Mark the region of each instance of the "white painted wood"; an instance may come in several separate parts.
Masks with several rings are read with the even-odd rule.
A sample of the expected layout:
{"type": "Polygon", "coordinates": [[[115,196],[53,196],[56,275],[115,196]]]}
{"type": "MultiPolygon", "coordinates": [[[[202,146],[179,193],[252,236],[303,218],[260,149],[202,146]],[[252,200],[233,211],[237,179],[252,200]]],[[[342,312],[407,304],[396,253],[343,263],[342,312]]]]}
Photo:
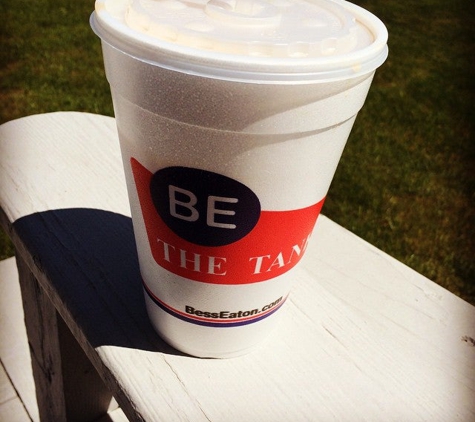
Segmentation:
{"type": "MultiPolygon", "coordinates": [[[[39,416],[35,393],[35,388],[31,365],[31,361],[25,324],[21,294],[15,257],[0,261],[0,358],[1,362],[0,369],[0,421],[10,422],[17,421],[39,421],[39,416]]],[[[110,412],[98,420],[102,422],[124,422],[128,420],[116,403],[110,405],[110,412]]],[[[84,376],[82,381],[87,383],[88,388],[84,395],[90,399],[91,395],[96,398],[100,394],[90,381],[84,381],[84,378],[91,377],[90,367],[85,369],[82,362],[84,376]]],[[[71,362],[75,377],[80,374],[77,353],[71,354],[74,349],[69,348],[67,355],[71,362]]],[[[97,409],[97,405],[93,406],[83,399],[77,402],[91,413],[91,409],[97,409]]]]}
{"type": "Polygon", "coordinates": [[[95,208],[108,204],[108,210],[127,214],[129,209],[123,172],[121,168],[120,153],[113,119],[84,113],[59,113],[35,115],[2,124],[0,131],[1,144],[0,149],[0,203],[9,220],[13,221],[25,215],[46,210],[70,208],[95,208]],[[96,185],[98,181],[113,189],[91,189],[91,181],[96,185]],[[62,181],[67,182],[61,187],[62,181]]]}
{"type": "Polygon", "coordinates": [[[67,420],[66,406],[62,370],[62,358],[60,348],[60,339],[58,333],[58,319],[56,310],[45,292],[39,285],[36,279],[21,256],[16,256],[27,333],[30,350],[32,368],[36,389],[36,396],[40,420],[45,421],[49,420],[61,422],[67,420]]]}
{"type": "Polygon", "coordinates": [[[31,420],[25,410],[22,403],[18,397],[17,397],[7,402],[0,404],[0,421],[11,422],[30,422],[31,420]]]}
{"type": "Polygon", "coordinates": [[[14,388],[10,381],[8,376],[4,369],[3,365],[0,365],[0,406],[4,403],[9,401],[16,397],[16,393],[14,388]]]}
{"type": "Polygon", "coordinates": [[[252,354],[229,360],[195,359],[175,352],[158,339],[148,323],[141,298],[140,280],[133,250],[130,221],[114,119],[78,113],[55,113],[22,119],[0,126],[0,205],[5,213],[3,220],[18,249],[115,396],[129,420],[164,421],[281,421],[471,421],[475,419],[475,308],[321,215],[303,262],[296,274],[295,286],[280,327],[266,344],[252,354]]]}
{"type": "Polygon", "coordinates": [[[113,399],[113,400],[110,405],[110,407],[108,413],[104,416],[97,420],[97,422],[129,422],[128,418],[127,418],[122,409],[118,406],[117,402],[113,399]]]}
{"type": "MultiPolygon", "coordinates": [[[[0,401],[0,421],[5,422],[30,422],[31,420],[28,415],[19,397],[15,395],[9,399],[4,401],[0,401]]],[[[0,382],[3,386],[4,381],[2,375],[3,370],[0,366],[0,382]]]]}
{"type": "Polygon", "coordinates": [[[118,408],[114,410],[109,412],[105,415],[95,421],[96,422],[128,422],[128,420],[124,413],[123,413],[122,409],[118,408]]]}
{"type": "MultiPolygon", "coordinates": [[[[20,404],[23,403],[25,408],[23,412],[28,412],[28,421],[39,422],[39,417],[35,394],[35,387],[31,367],[31,362],[25,325],[21,295],[15,259],[13,257],[0,262],[0,359],[8,375],[8,381],[12,383],[12,388],[19,397],[20,404]]],[[[12,419],[0,417],[0,421],[8,421],[12,419]]],[[[14,408],[18,408],[15,403],[14,408]]]]}
{"type": "Polygon", "coordinates": [[[0,422],[30,422],[31,420],[26,410],[16,392],[2,364],[0,367],[0,422]]]}

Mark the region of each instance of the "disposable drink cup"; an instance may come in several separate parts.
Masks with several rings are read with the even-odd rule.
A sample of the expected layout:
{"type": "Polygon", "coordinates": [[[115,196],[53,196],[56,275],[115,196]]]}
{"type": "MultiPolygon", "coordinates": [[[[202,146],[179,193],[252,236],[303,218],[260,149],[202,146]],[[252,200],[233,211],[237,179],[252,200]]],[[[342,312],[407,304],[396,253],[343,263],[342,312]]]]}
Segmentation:
{"type": "Polygon", "coordinates": [[[288,299],[298,263],[304,254],[356,115],[363,105],[376,69],[387,57],[387,30],[380,20],[366,10],[342,0],[97,0],[90,26],[102,40],[106,75],[110,84],[127,183],[147,310],[153,326],[162,338],[181,352],[200,357],[233,357],[254,350],[274,329],[288,299]]]}

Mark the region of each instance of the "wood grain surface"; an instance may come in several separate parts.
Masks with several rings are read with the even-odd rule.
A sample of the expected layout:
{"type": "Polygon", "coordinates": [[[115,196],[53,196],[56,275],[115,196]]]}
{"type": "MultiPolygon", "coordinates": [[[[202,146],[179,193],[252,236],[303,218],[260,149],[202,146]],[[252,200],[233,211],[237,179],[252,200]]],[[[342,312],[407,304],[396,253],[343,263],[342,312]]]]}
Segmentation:
{"type": "Polygon", "coordinates": [[[29,116],[0,126],[0,200],[2,225],[13,239],[17,252],[69,329],[130,421],[430,421],[475,421],[475,308],[321,215],[302,264],[297,271],[293,292],[282,314],[280,327],[260,349],[248,355],[228,360],[200,359],[184,355],[165,344],[153,331],[146,315],[114,118],[71,112],[29,116]]]}

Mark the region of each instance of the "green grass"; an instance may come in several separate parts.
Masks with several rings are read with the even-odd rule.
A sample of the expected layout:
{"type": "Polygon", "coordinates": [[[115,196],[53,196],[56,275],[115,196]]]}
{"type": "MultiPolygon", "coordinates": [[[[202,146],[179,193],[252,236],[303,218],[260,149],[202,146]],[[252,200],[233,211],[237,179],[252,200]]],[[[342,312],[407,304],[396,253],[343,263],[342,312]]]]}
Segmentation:
{"type": "Polygon", "coordinates": [[[378,72],[364,108],[359,115],[332,186],[324,211],[335,220],[367,240],[471,303],[475,303],[475,243],[473,234],[474,224],[475,168],[474,122],[475,20],[475,3],[469,0],[424,0],[399,2],[378,0],[366,0],[358,3],[376,14],[386,23],[390,35],[389,44],[390,54],[387,62],[378,72]]]}
{"type": "MultiPolygon", "coordinates": [[[[357,120],[328,196],[324,211],[329,217],[459,296],[475,305],[475,242],[474,238],[475,154],[474,136],[475,4],[472,0],[354,0],[359,4],[378,15],[388,26],[390,55],[387,61],[377,73],[366,103],[357,120]]],[[[99,41],[89,28],[88,20],[94,1],[74,0],[3,0],[0,4],[1,19],[0,82],[0,123],[26,115],[61,110],[74,110],[113,115],[109,90],[104,74],[99,41]]],[[[3,234],[0,238],[0,258],[11,255],[13,250],[3,234]]]]}

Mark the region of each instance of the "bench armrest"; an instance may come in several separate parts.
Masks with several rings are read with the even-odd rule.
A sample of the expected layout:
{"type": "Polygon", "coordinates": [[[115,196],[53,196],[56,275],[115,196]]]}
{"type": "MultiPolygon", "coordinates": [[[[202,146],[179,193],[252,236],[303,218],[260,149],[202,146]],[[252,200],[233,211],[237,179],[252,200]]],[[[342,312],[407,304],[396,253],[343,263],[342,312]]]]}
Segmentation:
{"type": "Polygon", "coordinates": [[[114,118],[82,113],[63,112],[26,117],[0,126],[0,220],[14,242],[18,257],[23,261],[80,345],[130,420],[161,421],[185,420],[200,421],[244,420],[249,421],[287,420],[356,421],[360,420],[411,421],[469,421],[475,417],[475,308],[325,217],[321,215],[301,266],[297,269],[294,287],[280,327],[262,347],[249,355],[227,360],[197,359],[179,353],[160,340],[151,327],[146,314],[114,118]]]}

